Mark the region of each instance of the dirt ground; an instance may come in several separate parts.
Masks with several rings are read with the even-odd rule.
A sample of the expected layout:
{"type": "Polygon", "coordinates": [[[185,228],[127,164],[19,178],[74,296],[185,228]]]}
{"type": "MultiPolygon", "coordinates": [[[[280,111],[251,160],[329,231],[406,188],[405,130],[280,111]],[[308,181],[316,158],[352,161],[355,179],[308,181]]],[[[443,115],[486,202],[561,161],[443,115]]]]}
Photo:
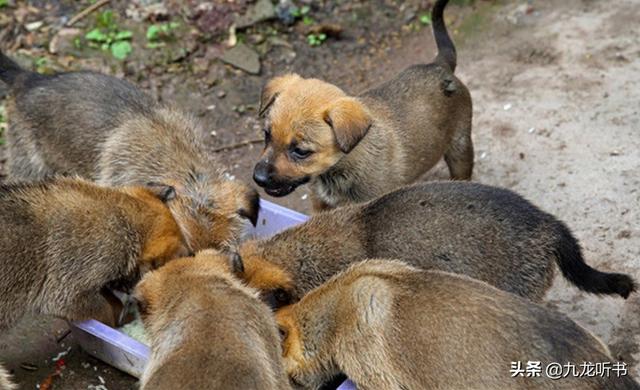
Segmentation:
{"type": "MultiPolygon", "coordinates": [[[[452,24],[458,49],[458,77],[469,85],[474,104],[473,137],[476,150],[475,181],[511,188],[567,223],[582,243],[587,262],[600,269],[627,272],[640,280],[640,0],[605,1],[601,0],[508,0],[496,2],[458,2],[447,10],[447,21],[452,24]]],[[[373,1],[369,2],[341,2],[316,8],[318,19],[340,22],[344,28],[342,40],[329,39],[318,48],[312,48],[296,34],[299,25],[283,30],[287,39],[273,44],[261,52],[262,72],[254,77],[207,57],[217,48],[201,48],[190,61],[207,65],[197,72],[172,74],[141,65],[141,60],[133,59],[134,69],[96,65],[99,69],[130,78],[164,101],[173,102],[198,114],[211,130],[211,149],[260,136],[260,125],[254,114],[261,85],[271,76],[288,71],[325,78],[354,93],[391,76],[408,65],[430,60],[435,53],[430,28],[406,28],[430,2],[373,1]],[[217,80],[212,86],[205,81],[213,76],[217,80]]],[[[101,384],[100,375],[108,389],[134,389],[137,381],[89,357],[75,345],[71,336],[58,343],[57,339],[67,328],[63,322],[26,319],[21,326],[0,337],[0,359],[9,365],[23,389],[33,388],[55,369],[51,358],[69,348],[62,376],[54,379],[54,388],[82,389],[101,384]],[[38,367],[33,371],[24,368],[24,362],[38,367]]],[[[611,348],[615,358],[629,363],[630,374],[640,379],[640,294],[635,294],[627,300],[584,294],[558,276],[547,298],[548,304],[562,311],[603,339],[611,348]]],[[[260,153],[260,144],[218,153],[229,174],[250,181],[252,167],[260,153]]],[[[305,188],[275,202],[306,212],[310,211],[305,188]]],[[[447,179],[447,171],[442,163],[424,179],[447,179]]]]}

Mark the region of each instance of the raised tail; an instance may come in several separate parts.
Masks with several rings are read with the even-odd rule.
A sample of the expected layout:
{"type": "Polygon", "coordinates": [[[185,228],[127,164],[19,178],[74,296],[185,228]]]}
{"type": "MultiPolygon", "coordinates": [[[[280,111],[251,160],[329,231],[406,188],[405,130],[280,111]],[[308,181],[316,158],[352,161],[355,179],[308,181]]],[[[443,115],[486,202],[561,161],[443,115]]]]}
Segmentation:
{"type": "Polygon", "coordinates": [[[449,0],[437,0],[432,9],[432,24],[434,37],[437,45],[438,51],[435,62],[447,67],[453,72],[455,71],[457,60],[456,50],[454,44],[449,35],[445,25],[443,14],[448,1],[449,0]]]}
{"type": "Polygon", "coordinates": [[[626,299],[636,288],[635,282],[630,276],[623,274],[602,272],[592,268],[584,262],[581,249],[577,241],[566,226],[562,225],[559,232],[559,241],[555,249],[556,261],[563,275],[580,289],[590,293],[611,295],[616,294],[621,296],[626,299]]]}
{"type": "Polygon", "coordinates": [[[7,84],[7,85],[12,86],[19,75],[27,71],[20,67],[17,63],[7,56],[4,53],[0,52],[0,80],[7,84]]]}

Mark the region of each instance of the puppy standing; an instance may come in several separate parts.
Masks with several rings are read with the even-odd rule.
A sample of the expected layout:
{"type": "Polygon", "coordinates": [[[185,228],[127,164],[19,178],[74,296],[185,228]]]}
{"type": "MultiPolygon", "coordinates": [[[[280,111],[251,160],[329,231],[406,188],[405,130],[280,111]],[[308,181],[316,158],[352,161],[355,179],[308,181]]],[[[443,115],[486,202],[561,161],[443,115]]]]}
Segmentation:
{"type": "Polygon", "coordinates": [[[164,202],[173,196],[173,189],[165,186],[144,187],[124,187],[118,190],[103,188],[82,180],[60,179],[51,182],[0,186],[0,226],[4,227],[0,239],[0,330],[11,327],[25,314],[50,315],[72,321],[95,318],[113,325],[118,314],[109,293],[111,288],[130,288],[145,271],[186,253],[185,245],[179,228],[164,202]]]}
{"type": "Polygon", "coordinates": [[[540,300],[551,285],[555,262],[567,279],[585,291],[600,294],[617,294],[625,298],[635,289],[633,280],[627,275],[600,272],[585,264],[579,244],[564,224],[509,190],[468,182],[430,182],[397,190],[367,203],[344,207],[313,216],[308,222],[280,233],[269,239],[248,241],[240,245],[239,252],[244,262],[244,271],[238,275],[250,285],[263,291],[268,299],[275,299],[275,307],[299,298],[354,262],[373,257],[402,259],[421,269],[435,269],[462,274],[481,280],[501,289],[534,300],[540,300]]]}
{"type": "Polygon", "coordinates": [[[145,276],[135,290],[145,327],[151,341],[152,354],[141,380],[141,389],[146,390],[202,389],[283,390],[290,388],[287,377],[282,366],[280,339],[273,315],[267,306],[259,300],[257,292],[245,286],[234,277],[221,261],[215,261],[218,255],[211,251],[199,252],[196,257],[177,260],[145,276]]]}
{"type": "Polygon", "coordinates": [[[317,79],[306,79],[294,74],[274,78],[263,89],[259,114],[266,115],[265,138],[266,145],[260,161],[254,167],[254,180],[271,196],[284,196],[292,192],[299,185],[310,182],[316,210],[368,200],[415,181],[444,157],[453,179],[470,179],[473,166],[473,149],[471,137],[472,104],[468,89],[453,75],[456,65],[456,51],[444,25],[443,12],[448,0],[438,0],[434,6],[432,14],[434,34],[439,51],[434,63],[412,66],[384,84],[355,97],[349,96],[336,86],[317,79]]]}
{"type": "Polygon", "coordinates": [[[160,105],[132,85],[120,79],[93,72],[72,72],[47,76],[26,71],[0,52],[0,79],[10,86],[10,94],[7,104],[9,126],[7,131],[8,167],[12,179],[36,180],[56,174],[77,175],[111,186],[137,185],[155,182],[168,184],[176,188],[177,196],[168,205],[179,224],[192,251],[213,247],[225,247],[239,238],[245,226],[245,218],[255,224],[258,210],[258,193],[242,183],[226,180],[215,167],[219,164],[208,157],[200,125],[192,118],[177,110],[160,105]]]}
{"type": "Polygon", "coordinates": [[[422,271],[397,261],[385,260],[371,260],[356,264],[307,295],[298,303],[277,312],[277,321],[285,336],[283,342],[285,368],[297,388],[318,389],[323,382],[342,371],[356,383],[358,390],[445,389],[611,389],[628,390],[640,388],[631,377],[570,377],[551,380],[543,371],[540,377],[510,377],[511,362],[541,361],[543,370],[549,363],[573,363],[578,367],[585,362],[613,362],[606,347],[597,339],[564,315],[467,277],[436,271],[422,271]]]}

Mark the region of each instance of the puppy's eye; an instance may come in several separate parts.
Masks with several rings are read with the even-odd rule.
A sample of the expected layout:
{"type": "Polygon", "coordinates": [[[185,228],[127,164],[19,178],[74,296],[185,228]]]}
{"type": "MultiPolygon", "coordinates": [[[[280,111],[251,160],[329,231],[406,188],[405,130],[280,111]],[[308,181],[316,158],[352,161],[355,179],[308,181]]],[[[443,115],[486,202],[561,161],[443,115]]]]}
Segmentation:
{"type": "Polygon", "coordinates": [[[296,147],[290,151],[291,156],[295,159],[302,160],[308,158],[313,152],[313,151],[296,147]]]}

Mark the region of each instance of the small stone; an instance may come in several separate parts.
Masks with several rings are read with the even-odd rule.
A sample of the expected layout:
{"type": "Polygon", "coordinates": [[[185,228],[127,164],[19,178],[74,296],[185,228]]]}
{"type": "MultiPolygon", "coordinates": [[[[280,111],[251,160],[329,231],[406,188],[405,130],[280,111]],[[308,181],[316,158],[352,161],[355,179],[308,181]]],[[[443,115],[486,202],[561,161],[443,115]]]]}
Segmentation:
{"type": "Polygon", "coordinates": [[[248,27],[260,22],[268,20],[276,17],[276,10],[270,0],[259,0],[251,6],[243,15],[236,16],[235,21],[236,27],[240,29],[248,27]]]}
{"type": "Polygon", "coordinates": [[[631,237],[631,231],[627,230],[623,230],[619,232],[616,237],[618,239],[626,239],[631,237]]]}
{"type": "Polygon", "coordinates": [[[510,103],[508,103],[504,105],[503,108],[506,111],[510,110],[512,108],[512,104],[510,103]]]}
{"type": "Polygon", "coordinates": [[[221,99],[225,97],[226,96],[226,92],[223,90],[219,90],[216,94],[217,97],[221,99]]]}
{"type": "Polygon", "coordinates": [[[224,52],[220,59],[224,62],[250,74],[259,74],[261,66],[259,56],[257,52],[248,46],[242,43],[239,43],[234,47],[224,52]]]}

